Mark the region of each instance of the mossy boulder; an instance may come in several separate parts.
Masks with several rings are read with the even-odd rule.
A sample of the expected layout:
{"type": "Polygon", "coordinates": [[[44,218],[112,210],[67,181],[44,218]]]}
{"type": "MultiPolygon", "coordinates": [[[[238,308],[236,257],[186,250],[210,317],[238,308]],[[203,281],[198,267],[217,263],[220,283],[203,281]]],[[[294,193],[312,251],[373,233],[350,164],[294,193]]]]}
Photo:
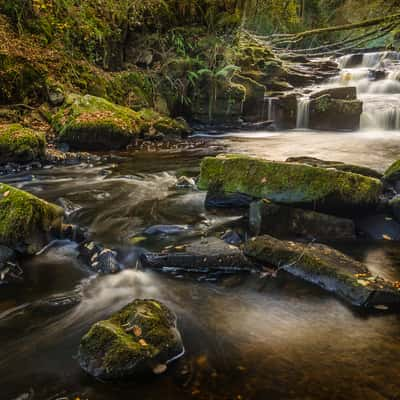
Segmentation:
{"type": "Polygon", "coordinates": [[[230,154],[204,158],[201,164],[201,172],[198,187],[212,192],[235,193],[240,193],[257,198],[266,198],[274,202],[295,205],[338,214],[348,214],[373,208],[377,205],[382,189],[382,183],[376,179],[355,174],[331,169],[327,169],[300,164],[269,161],[244,155],[234,155],[230,154]]]}
{"type": "Polygon", "coordinates": [[[58,141],[68,143],[73,149],[101,150],[120,149],[135,141],[137,137],[154,136],[160,133],[181,135],[189,132],[186,122],[165,117],[150,109],[144,109],[138,112],[131,109],[114,104],[102,98],[88,95],[84,96],[70,95],[63,106],[53,118],[53,124],[58,134],[58,141]]]}
{"type": "Polygon", "coordinates": [[[23,127],[19,124],[8,124],[4,125],[0,125],[0,164],[12,162],[24,163],[43,158],[45,154],[46,143],[46,139],[43,133],[36,132],[31,129],[23,127]]]}
{"type": "Polygon", "coordinates": [[[325,94],[321,96],[310,100],[309,128],[317,130],[342,130],[351,131],[358,130],[360,126],[360,119],[363,109],[363,103],[358,100],[344,100],[335,98],[329,94],[325,94]]]}
{"type": "Polygon", "coordinates": [[[183,354],[184,350],[181,338],[176,326],[176,317],[173,312],[160,302],[155,300],[135,300],[106,320],[95,323],[81,340],[78,357],[81,368],[94,377],[107,380],[120,379],[152,371],[159,365],[165,365],[183,354]]]}
{"type": "Polygon", "coordinates": [[[384,174],[383,179],[387,182],[394,183],[399,180],[400,180],[400,160],[397,160],[388,167],[384,174]]]}
{"type": "Polygon", "coordinates": [[[23,253],[33,254],[38,251],[52,239],[60,233],[61,229],[63,213],[63,209],[57,206],[40,199],[33,195],[5,184],[0,184],[0,243],[23,253]]]}
{"type": "Polygon", "coordinates": [[[264,265],[271,265],[294,276],[316,285],[329,292],[335,293],[340,298],[354,306],[369,308],[377,306],[400,306],[400,292],[393,284],[378,277],[374,277],[365,265],[330,247],[320,244],[310,244],[279,240],[267,235],[254,238],[246,243],[244,251],[247,256],[264,265]]]}

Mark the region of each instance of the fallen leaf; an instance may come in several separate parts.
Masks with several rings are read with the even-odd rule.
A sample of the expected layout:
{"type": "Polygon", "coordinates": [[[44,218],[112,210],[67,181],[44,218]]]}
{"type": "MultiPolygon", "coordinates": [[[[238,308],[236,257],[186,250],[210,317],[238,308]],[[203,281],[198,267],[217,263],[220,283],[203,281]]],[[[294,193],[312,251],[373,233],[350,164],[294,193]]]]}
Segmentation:
{"type": "Polygon", "coordinates": [[[143,339],[140,339],[139,342],[140,345],[144,347],[147,347],[148,346],[147,342],[143,339]]]}
{"type": "Polygon", "coordinates": [[[165,373],[167,370],[167,365],[165,364],[157,364],[153,369],[153,373],[157,375],[159,375],[165,373]]]}
{"type": "Polygon", "coordinates": [[[134,335],[138,337],[142,335],[142,330],[138,325],[134,325],[132,329],[132,330],[134,334],[134,335]]]}
{"type": "Polygon", "coordinates": [[[387,240],[391,240],[393,239],[389,236],[385,234],[383,234],[382,237],[383,239],[387,240]]]}
{"type": "Polygon", "coordinates": [[[8,197],[10,193],[10,191],[6,191],[3,195],[3,197],[8,197]]]}

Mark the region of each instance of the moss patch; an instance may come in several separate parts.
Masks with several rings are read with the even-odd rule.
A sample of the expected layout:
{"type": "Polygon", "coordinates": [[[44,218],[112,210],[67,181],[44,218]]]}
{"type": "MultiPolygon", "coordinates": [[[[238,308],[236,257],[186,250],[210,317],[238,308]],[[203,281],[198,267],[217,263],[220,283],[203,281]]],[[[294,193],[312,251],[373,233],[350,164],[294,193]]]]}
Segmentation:
{"type": "Polygon", "coordinates": [[[136,300],[108,319],[94,324],[87,334],[82,338],[79,350],[79,356],[82,367],[88,372],[96,376],[107,378],[119,378],[143,371],[154,366],[159,362],[165,362],[177,355],[183,350],[179,335],[175,329],[176,317],[166,306],[155,300],[136,300]]]}
{"type": "Polygon", "coordinates": [[[389,166],[389,168],[385,171],[383,179],[389,182],[398,180],[400,177],[400,160],[398,160],[389,166]]]}
{"type": "Polygon", "coordinates": [[[0,163],[15,162],[29,162],[43,157],[45,153],[46,141],[44,133],[39,133],[27,128],[25,128],[18,124],[12,124],[10,125],[0,125],[0,163]]]}
{"type": "Polygon", "coordinates": [[[53,118],[53,125],[57,132],[59,141],[69,143],[72,147],[82,149],[120,149],[134,141],[135,137],[147,135],[153,135],[157,133],[182,134],[188,131],[186,123],[165,117],[150,109],[146,109],[136,112],[131,109],[114,104],[102,98],[88,95],[84,96],[70,95],[67,99],[66,103],[53,118]]]}
{"type": "Polygon", "coordinates": [[[217,189],[227,193],[240,192],[258,198],[267,198],[273,201],[291,204],[309,204],[316,208],[329,209],[337,208],[372,207],[376,205],[383,186],[379,180],[351,173],[314,167],[298,164],[275,162],[242,155],[225,155],[216,157],[207,157],[202,161],[199,188],[204,189],[217,189]]]}
{"type": "Polygon", "coordinates": [[[5,184],[0,184],[0,243],[29,253],[33,253],[39,250],[42,246],[46,244],[52,234],[56,234],[60,231],[61,227],[63,212],[61,208],[40,199],[33,195],[5,184]]]}

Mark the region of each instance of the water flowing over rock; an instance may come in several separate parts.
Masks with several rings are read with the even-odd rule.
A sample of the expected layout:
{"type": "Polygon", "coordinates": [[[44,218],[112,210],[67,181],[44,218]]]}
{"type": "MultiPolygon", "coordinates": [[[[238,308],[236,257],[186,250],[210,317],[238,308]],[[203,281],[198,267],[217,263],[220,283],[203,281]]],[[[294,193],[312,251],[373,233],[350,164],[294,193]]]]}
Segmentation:
{"type": "Polygon", "coordinates": [[[165,305],[155,300],[135,300],[113,315],[109,319],[95,323],[82,339],[80,344],[78,357],[80,365],[86,372],[96,378],[111,380],[126,378],[152,372],[159,365],[166,365],[184,354],[184,349],[179,331],[176,326],[177,319],[173,312],[165,305]]]}

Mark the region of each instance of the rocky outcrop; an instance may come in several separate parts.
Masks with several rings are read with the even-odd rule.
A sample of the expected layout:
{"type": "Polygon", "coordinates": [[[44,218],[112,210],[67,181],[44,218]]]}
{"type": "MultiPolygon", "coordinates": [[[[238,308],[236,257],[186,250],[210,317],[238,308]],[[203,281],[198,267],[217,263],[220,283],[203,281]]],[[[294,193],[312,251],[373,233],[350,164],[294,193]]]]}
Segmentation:
{"type": "Polygon", "coordinates": [[[0,244],[4,245],[23,253],[33,254],[38,251],[52,239],[60,234],[62,222],[63,212],[62,208],[40,199],[33,195],[5,184],[0,184],[0,244]]]}
{"type": "Polygon", "coordinates": [[[296,236],[307,237],[330,241],[355,239],[355,227],[353,221],[312,211],[290,207],[273,203],[267,200],[261,200],[250,204],[249,220],[250,228],[255,235],[266,234],[270,234],[279,237],[287,238],[296,236]]]}
{"type": "Polygon", "coordinates": [[[344,254],[327,246],[319,244],[308,244],[277,240],[270,236],[265,235],[252,239],[245,244],[245,254],[263,264],[271,265],[292,275],[314,284],[329,292],[333,293],[353,306],[369,308],[384,306],[400,306],[400,292],[393,284],[371,274],[365,265],[352,259],[344,254]]]}
{"type": "Polygon", "coordinates": [[[53,124],[58,134],[58,141],[69,144],[73,149],[86,150],[104,150],[121,149],[134,142],[139,137],[151,139],[165,134],[180,135],[187,134],[190,130],[185,122],[165,117],[150,109],[146,109],[139,111],[134,111],[128,108],[116,105],[102,98],[86,95],[87,96],[70,95],[63,106],[53,118],[53,124]]]}
{"type": "Polygon", "coordinates": [[[45,155],[46,141],[45,135],[28,128],[24,127],[19,124],[8,124],[6,125],[0,125],[0,164],[6,164],[10,162],[19,163],[28,163],[36,160],[43,159],[45,155]]]}
{"type": "Polygon", "coordinates": [[[318,98],[322,96],[329,95],[332,99],[345,100],[356,100],[357,98],[357,87],[346,86],[344,87],[335,87],[316,91],[310,94],[310,98],[313,99],[318,98]]]}
{"type": "Polygon", "coordinates": [[[319,97],[314,98],[310,100],[309,128],[317,130],[342,130],[351,131],[358,130],[360,126],[360,119],[363,108],[363,103],[358,100],[345,100],[334,98],[330,94],[326,94],[319,97]]]}
{"type": "Polygon", "coordinates": [[[142,265],[146,268],[158,269],[167,271],[171,270],[176,271],[201,272],[218,271],[245,271],[251,269],[253,265],[243,254],[239,248],[228,244],[222,240],[214,237],[210,237],[189,244],[185,246],[180,246],[167,252],[157,253],[147,253],[142,256],[142,265]]]}
{"type": "Polygon", "coordinates": [[[222,156],[204,158],[201,164],[201,172],[198,184],[199,188],[214,193],[239,193],[256,198],[266,198],[274,202],[291,205],[295,205],[329,213],[344,215],[374,209],[378,203],[382,188],[382,184],[379,180],[357,174],[293,163],[274,162],[242,155],[220,155],[222,156]]]}
{"type": "Polygon", "coordinates": [[[181,338],[176,326],[176,317],[173,312],[162,303],[155,300],[135,300],[113,315],[109,319],[95,323],[81,340],[78,357],[80,365],[86,372],[96,378],[109,380],[126,378],[156,370],[161,366],[166,369],[167,364],[184,354],[184,349],[181,338]]]}
{"type": "Polygon", "coordinates": [[[385,172],[383,178],[386,182],[391,183],[395,183],[400,180],[400,160],[397,160],[388,167],[385,172]]]}

